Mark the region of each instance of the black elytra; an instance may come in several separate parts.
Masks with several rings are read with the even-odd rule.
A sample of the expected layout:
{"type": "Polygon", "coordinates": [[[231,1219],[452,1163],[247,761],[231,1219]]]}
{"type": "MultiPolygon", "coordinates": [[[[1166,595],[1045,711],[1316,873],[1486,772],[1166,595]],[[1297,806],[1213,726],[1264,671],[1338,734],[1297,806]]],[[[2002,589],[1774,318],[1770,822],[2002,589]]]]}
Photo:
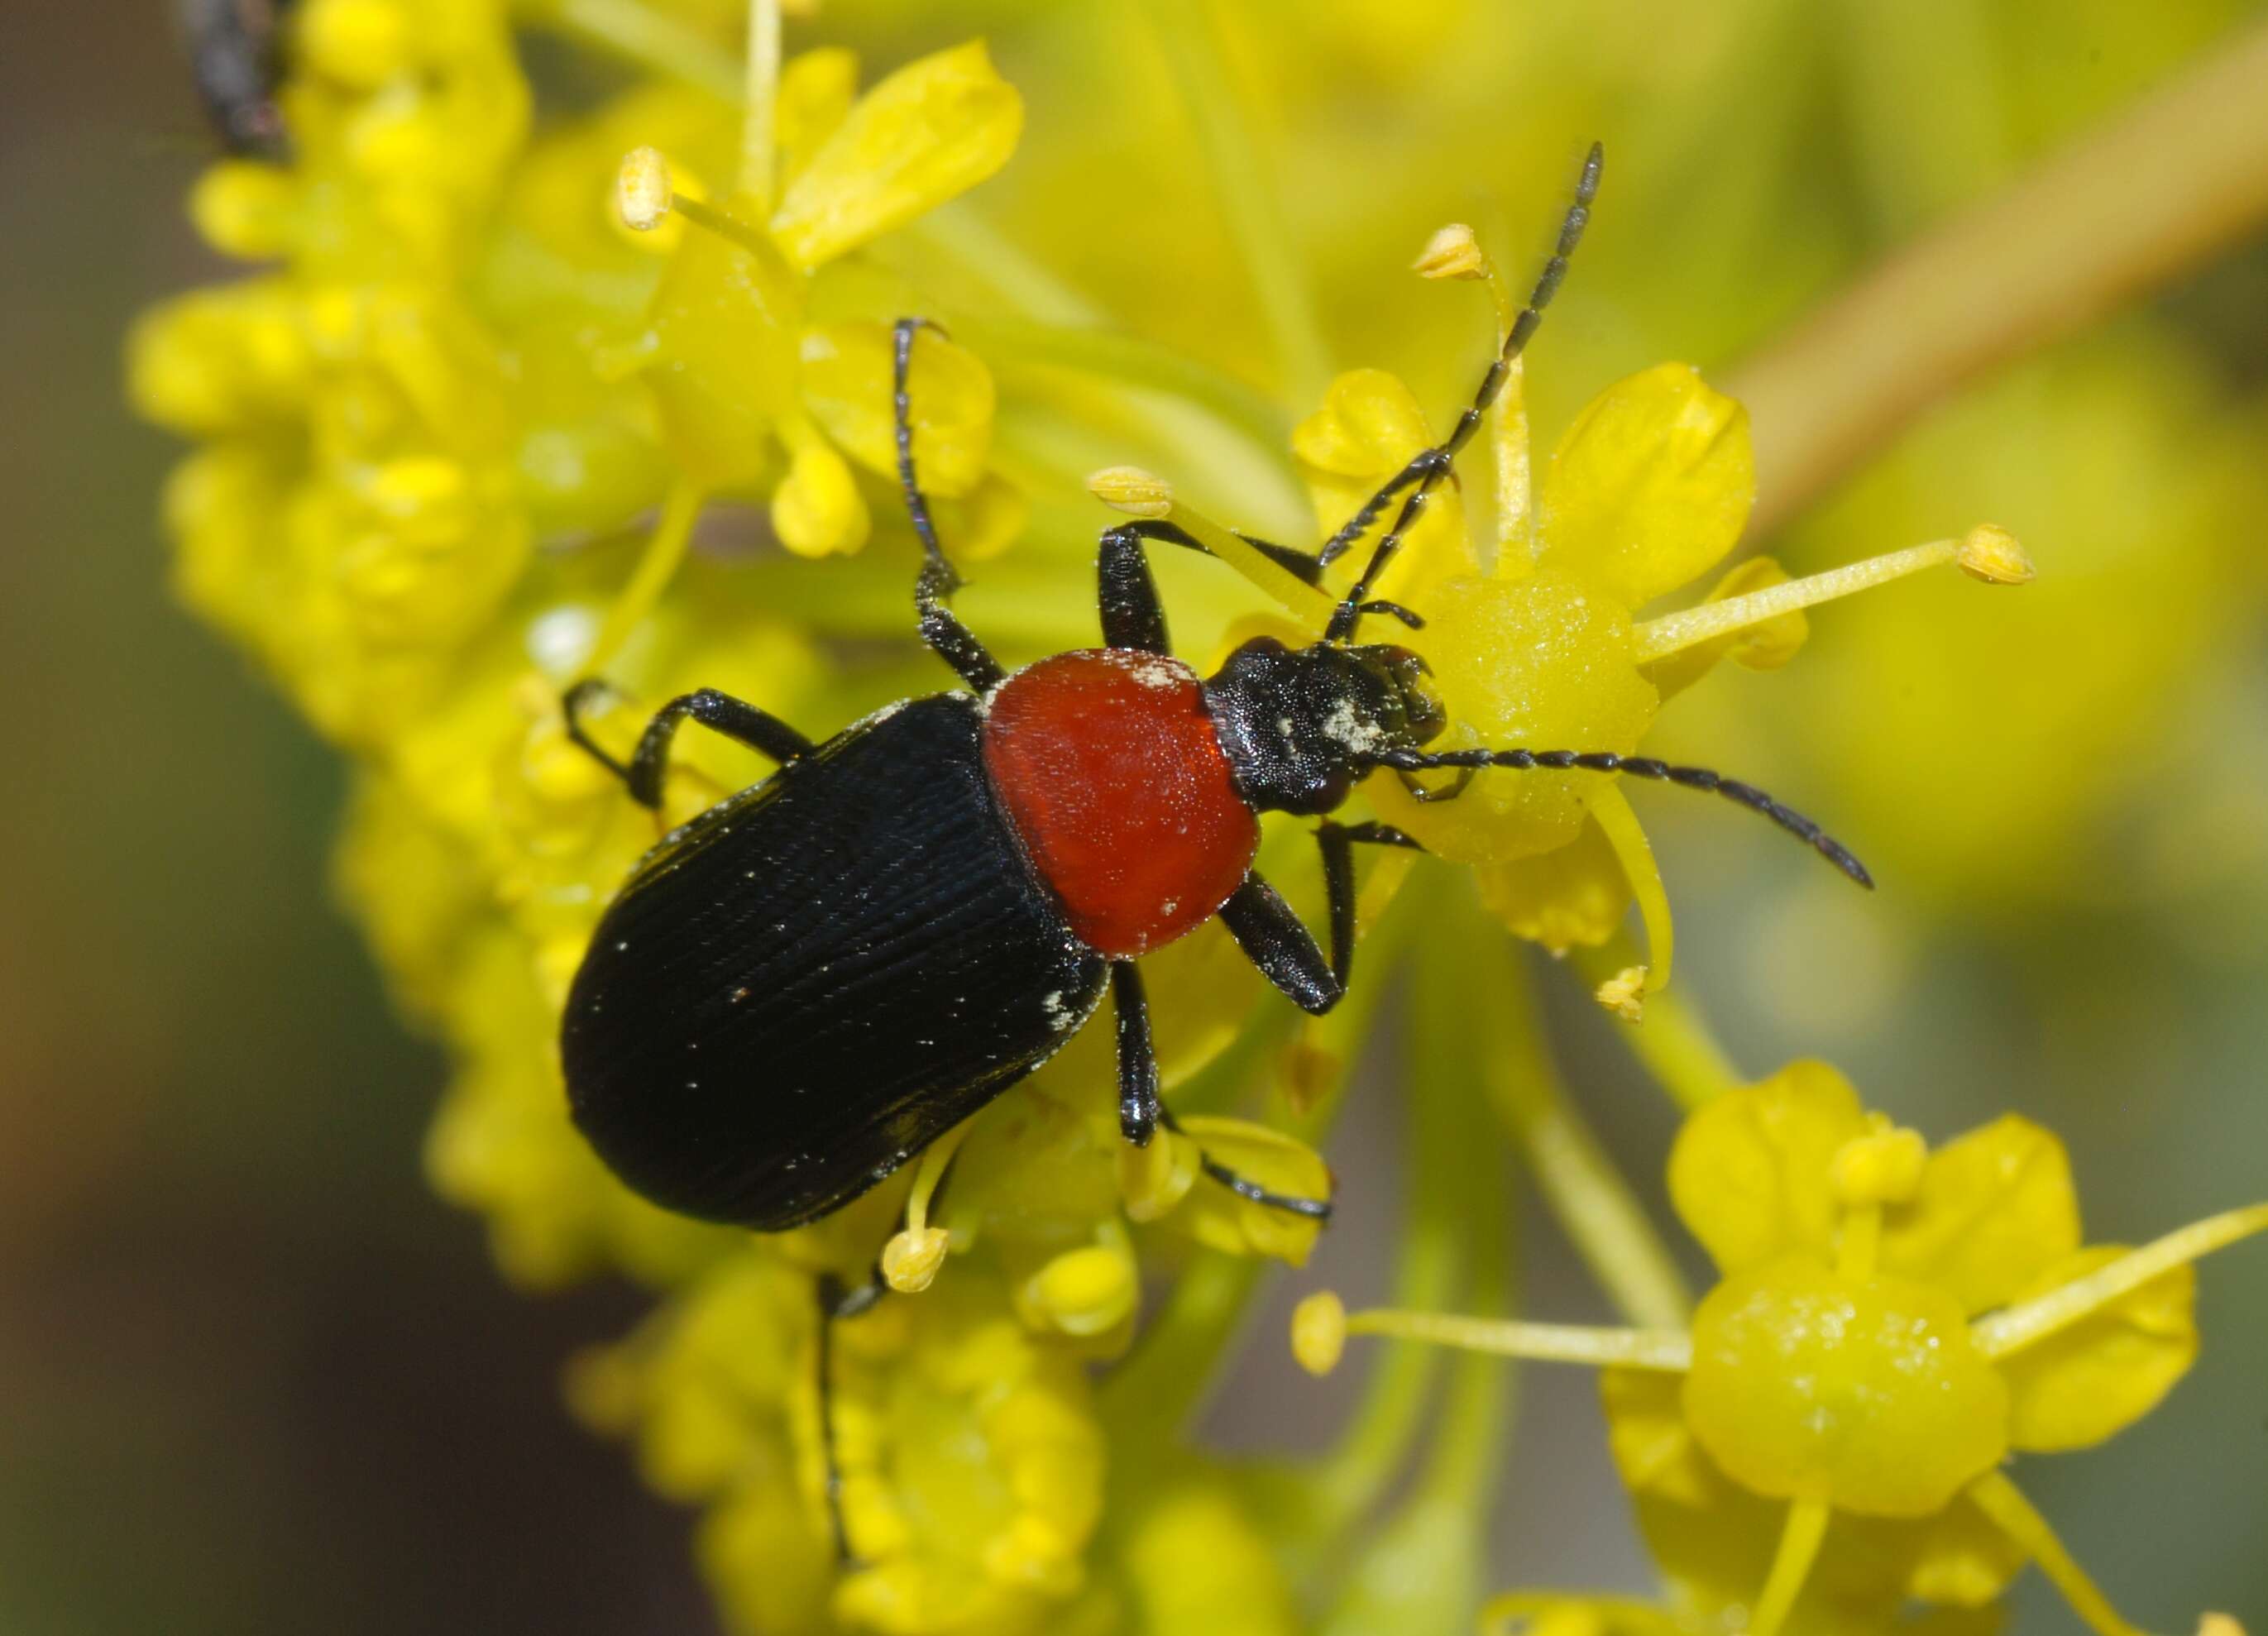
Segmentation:
{"type": "MultiPolygon", "coordinates": [[[[627,766],[587,736],[578,712],[603,683],[581,682],[565,700],[570,734],[658,809],[673,733],[688,716],[781,763],[774,775],[704,812],[657,845],[604,914],[565,1005],[560,1043],[573,1119],[615,1174],[650,1200],[688,1215],[771,1232],[822,1218],[873,1186],[1061,1049],[1111,992],[1116,1015],[1121,1128],[1138,1146],[1167,1123],[1136,954],[1081,937],[1065,876],[1044,866],[986,765],[986,714],[1015,682],[946,604],[960,578],[944,556],[914,468],[908,380],[919,320],[895,328],[895,429],[901,490],[924,556],[914,592],[919,632],[968,689],[892,705],[817,745],[759,707],[705,689],[673,700],[653,718],[627,766]]],[[[1196,917],[1216,913],[1265,976],[1305,1011],[1327,1012],[1344,992],[1353,959],[1354,846],[1417,844],[1388,825],[1335,822],[1329,815],[1370,771],[1455,771],[1456,783],[1419,792],[1452,800],[1481,767],[1623,772],[1724,794],[1793,831],[1864,885],[1864,868],[1815,825],[1751,787],[1701,770],[1598,751],[1424,750],[1446,719],[1414,652],[1352,640],[1365,616],[1419,617],[1370,592],[1535,329],[1587,217],[1602,163],[1594,146],[1545,273],[1449,438],[1410,461],[1317,554],[1253,542],[1310,582],[1401,494],[1403,505],[1318,642],[1297,650],[1265,638],[1246,645],[1203,686],[1167,654],[1166,622],[1144,552],[1152,542],[1204,549],[1171,522],[1129,523],[1105,532],[1098,560],[1104,653],[1064,656],[1185,689],[1211,724],[1201,750],[1219,761],[1242,822],[1269,809],[1315,816],[1328,901],[1328,952],[1249,863],[1196,917]]],[[[1261,1205],[1321,1219],[1329,1201],[1277,1195],[1204,1155],[1205,1174],[1261,1205]]]]}
{"type": "Polygon", "coordinates": [[[872,716],[687,824],[642,864],[604,919],[571,992],[560,1038],[575,1120],[619,1175],[648,1199],[690,1216],[772,1230],[817,1219],[855,1198],[1058,1050],[1098,1006],[1109,962],[1079,942],[1014,841],[979,760],[980,701],[965,693],[920,698],[872,716]]]}

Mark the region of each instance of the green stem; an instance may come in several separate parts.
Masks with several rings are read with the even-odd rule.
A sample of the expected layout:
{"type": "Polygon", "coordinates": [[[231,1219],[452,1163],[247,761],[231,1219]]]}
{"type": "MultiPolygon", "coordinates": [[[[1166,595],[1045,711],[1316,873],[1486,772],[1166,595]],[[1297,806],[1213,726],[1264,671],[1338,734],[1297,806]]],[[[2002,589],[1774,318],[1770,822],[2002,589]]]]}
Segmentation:
{"type": "Polygon", "coordinates": [[[1218,27],[1203,0],[1151,0],[1145,11],[1205,156],[1231,232],[1248,274],[1293,402],[1318,402],[1330,377],[1329,357],[1278,200],[1279,195],[1260,161],[1250,132],[1241,117],[1247,100],[1236,92],[1222,58],[1218,27]]]}
{"type": "MultiPolygon", "coordinates": [[[[1675,1330],[1685,1327],[1692,1301],[1682,1275],[1637,1197],[1587,1125],[1564,1095],[1535,1010],[1525,963],[1498,932],[1490,936],[1476,925],[1462,929],[1460,947],[1488,951],[1475,957],[1489,971],[1494,995],[1479,1014],[1495,1024],[1475,1047],[1481,1058],[1490,1100],[1524,1153],[1545,1204],[1593,1274],[1628,1323],[1645,1330],[1675,1330]]],[[[1460,935],[1442,927],[1444,938],[1460,935]]]]}
{"type": "Polygon", "coordinates": [[[744,93],[741,64],[705,35],[634,0],[522,0],[521,11],[526,21],[575,37],[624,61],[713,93],[729,102],[739,103],[744,93]]]}

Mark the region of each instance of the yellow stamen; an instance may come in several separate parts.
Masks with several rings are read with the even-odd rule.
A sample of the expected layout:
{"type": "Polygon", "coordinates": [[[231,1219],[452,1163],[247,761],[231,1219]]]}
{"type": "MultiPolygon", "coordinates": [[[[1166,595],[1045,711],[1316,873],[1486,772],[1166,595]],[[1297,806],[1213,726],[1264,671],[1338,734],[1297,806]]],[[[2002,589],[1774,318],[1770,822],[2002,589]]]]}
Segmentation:
{"type": "Polygon", "coordinates": [[[2113,1606],[2070,1554],[2048,1522],[2005,1475],[1996,1470],[1974,1481],[1966,1493],[1983,1513],[2031,1559],[2065,1598],[2074,1612],[2099,1636],[2140,1636],[2140,1632],[2120,1617],[2113,1606]]]}
{"type": "Polygon", "coordinates": [[[769,215],[776,200],[776,105],[782,51],[779,0],[750,0],[740,183],[741,190],[755,200],[761,210],[769,215]]]}
{"type": "Polygon", "coordinates": [[[1302,580],[1229,530],[1175,497],[1170,482],[1136,468],[1118,467],[1098,471],[1088,478],[1090,491],[1116,509],[1148,519],[1170,520],[1272,598],[1295,617],[1320,623],[1328,619],[1335,605],[1328,593],[1302,580]]]}
{"type": "Polygon", "coordinates": [[[779,252],[758,230],[728,212],[681,192],[673,198],[673,210],[691,223],[720,236],[741,249],[762,257],[776,258],[779,252]]]}
{"type": "Polygon", "coordinates": [[[1377,1308],[1354,1313],[1345,1318],[1344,1332],[1426,1341],[1465,1350],[1528,1360],[1682,1373],[1691,1367],[1691,1340],[1683,1331],[1566,1325],[1377,1308]]]}
{"type": "Polygon", "coordinates": [[[1748,1626],[1746,1636],[1776,1636],[1795,1603],[1818,1554],[1830,1517],[1830,1507],[1825,1500],[1806,1500],[1792,1503],[1771,1569],[1748,1626]]]}
{"type": "Polygon", "coordinates": [[[1171,483],[1143,468],[1131,466],[1116,466],[1096,470],[1086,479],[1090,492],[1111,508],[1138,518],[1155,520],[1169,516],[1174,505],[1171,483]]]}
{"type": "Polygon", "coordinates": [[[616,206],[623,225],[637,232],[651,232],[661,225],[672,211],[674,188],[669,165],[659,150],[643,145],[626,153],[619,169],[616,186],[616,206]]]}
{"type": "Polygon", "coordinates": [[[2210,1217],[2177,1230],[2049,1293],[1977,1321],[1970,1326],[1971,1338],[1988,1358],[1999,1359],[2048,1337],[2118,1300],[2167,1271],[2268,1228],[2268,1202],[2210,1217]]]}
{"type": "Polygon", "coordinates": [[[1603,1008],[1634,1025],[1644,1020],[1644,997],[1648,969],[1643,965],[1631,965],[1621,969],[1611,977],[1598,984],[1594,992],[1594,1000],[1603,1008]]]}
{"type": "Polygon", "coordinates": [[[1309,1373],[1318,1376],[1329,1374],[1342,1358],[1346,1334],[1346,1315],[1342,1301],[1334,1292],[1322,1291],[1304,1299],[1296,1306],[1292,1323],[1291,1345],[1296,1360],[1309,1373]]]}
{"type": "Polygon", "coordinates": [[[1660,869],[1641,825],[1621,790],[1609,783],[1589,792],[1588,811],[1605,836],[1631,888],[1646,930],[1649,959],[1646,964],[1646,989],[1648,993],[1660,992],[1669,982],[1674,952],[1674,924],[1660,869]]]}
{"type": "Polygon", "coordinates": [[[1850,594],[1933,567],[1956,563],[1973,577],[1995,584],[2017,584],[2030,577],[2030,565],[2011,535],[1992,525],[1981,525],[1962,537],[1940,540],[1643,622],[1637,627],[1634,659],[1642,666],[1700,643],[1761,623],[1786,613],[1850,594]]]}
{"type": "Polygon", "coordinates": [[[925,1150],[917,1165],[904,1212],[905,1227],[887,1243],[881,1255],[881,1272],[894,1291],[914,1294],[926,1289],[933,1280],[949,1247],[949,1233],[928,1224],[928,1211],[956,1152],[971,1127],[966,1121],[925,1150]]]}
{"type": "Polygon", "coordinates": [[[1462,223],[1451,223],[1436,231],[1411,266],[1418,276],[1428,279],[1484,280],[1490,276],[1491,266],[1472,226],[1462,223]]]}
{"type": "Polygon", "coordinates": [[[602,627],[581,667],[583,674],[596,674],[615,657],[632,632],[650,615],[682,562],[705,499],[703,491],[692,484],[680,484],[666,496],[660,516],[635,570],[609,609],[602,627]]]}

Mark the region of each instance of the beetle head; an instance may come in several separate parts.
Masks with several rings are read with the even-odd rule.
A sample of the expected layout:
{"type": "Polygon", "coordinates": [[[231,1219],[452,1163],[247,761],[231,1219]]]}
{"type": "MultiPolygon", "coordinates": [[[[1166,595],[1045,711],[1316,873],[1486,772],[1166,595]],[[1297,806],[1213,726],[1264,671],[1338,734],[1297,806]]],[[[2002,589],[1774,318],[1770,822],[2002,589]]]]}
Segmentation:
{"type": "Polygon", "coordinates": [[[1317,814],[1335,809],[1385,753],[1415,749],[1440,734],[1447,717],[1427,681],[1428,667],[1419,654],[1388,645],[1346,646],[1320,644],[1295,650],[1271,637],[1257,637],[1240,646],[1205,686],[1209,709],[1241,791],[1256,808],[1317,814]]]}

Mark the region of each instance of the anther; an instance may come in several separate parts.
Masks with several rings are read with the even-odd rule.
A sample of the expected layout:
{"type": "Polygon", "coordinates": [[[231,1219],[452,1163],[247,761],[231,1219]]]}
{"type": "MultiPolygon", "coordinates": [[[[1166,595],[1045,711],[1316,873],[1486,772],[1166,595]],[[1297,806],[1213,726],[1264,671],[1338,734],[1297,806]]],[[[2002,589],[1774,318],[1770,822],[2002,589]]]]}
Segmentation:
{"type": "Polygon", "coordinates": [[[624,156],[616,179],[616,205],[622,222],[631,230],[642,232],[655,231],[671,215],[674,200],[674,188],[668,162],[659,151],[651,146],[639,146],[624,156]]]}

